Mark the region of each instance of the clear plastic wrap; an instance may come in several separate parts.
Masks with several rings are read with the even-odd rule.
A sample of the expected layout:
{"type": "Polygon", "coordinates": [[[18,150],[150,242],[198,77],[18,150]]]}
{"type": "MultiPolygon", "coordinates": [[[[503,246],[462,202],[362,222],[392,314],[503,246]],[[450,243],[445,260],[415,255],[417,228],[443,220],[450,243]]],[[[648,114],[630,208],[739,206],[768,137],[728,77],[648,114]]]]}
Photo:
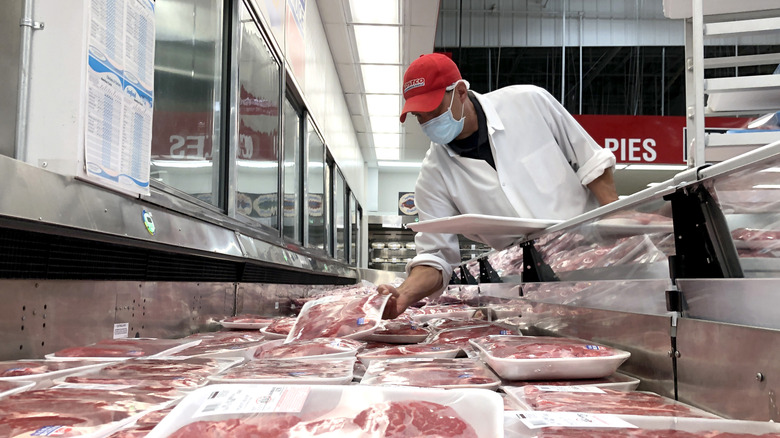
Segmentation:
{"type": "Polygon", "coordinates": [[[353,296],[328,296],[307,302],[301,310],[287,338],[287,342],[325,337],[335,337],[357,339],[365,339],[380,327],[384,308],[390,298],[390,294],[377,294],[375,287],[366,293],[353,296]]]}
{"type": "Polygon", "coordinates": [[[416,344],[418,345],[397,346],[367,350],[358,354],[357,357],[361,362],[367,366],[374,360],[383,360],[405,358],[455,358],[461,351],[461,346],[450,344],[416,344]]]}
{"type": "Polygon", "coordinates": [[[395,387],[371,387],[359,385],[322,386],[284,385],[256,385],[233,384],[229,385],[214,385],[199,389],[187,397],[149,434],[148,438],[207,436],[216,437],[234,437],[243,436],[285,438],[315,436],[349,438],[393,437],[414,436],[464,438],[498,437],[503,435],[502,401],[499,395],[489,391],[466,389],[443,390],[439,389],[395,387]]]}
{"type": "Polygon", "coordinates": [[[269,341],[258,347],[252,354],[252,358],[257,359],[285,359],[294,358],[298,359],[307,358],[328,359],[348,357],[355,357],[358,351],[363,348],[364,343],[359,341],[339,338],[319,338],[310,340],[287,342],[280,340],[269,341]]]}
{"type": "Polygon", "coordinates": [[[430,331],[426,328],[418,324],[410,322],[400,321],[392,320],[394,321],[382,321],[381,326],[365,339],[369,341],[402,344],[417,343],[422,342],[430,335],[430,331]]]}
{"type": "Polygon", "coordinates": [[[86,346],[74,347],[67,348],[44,356],[48,359],[55,360],[97,360],[114,361],[133,358],[163,356],[168,356],[182,350],[199,344],[200,340],[189,341],[185,339],[132,338],[121,338],[119,339],[105,339],[86,346]]]}
{"type": "Polygon", "coordinates": [[[508,380],[588,379],[605,377],[614,373],[620,365],[629,357],[631,353],[587,341],[565,338],[493,335],[469,341],[479,352],[480,357],[501,377],[508,380]]]}
{"type": "Polygon", "coordinates": [[[247,314],[243,314],[225,318],[219,321],[222,326],[229,329],[250,330],[257,330],[266,327],[275,320],[272,318],[264,318],[257,315],[247,314]]]}
{"type": "Polygon", "coordinates": [[[621,373],[614,373],[613,375],[598,379],[559,380],[547,381],[508,381],[504,383],[503,390],[507,393],[513,393],[518,391],[522,391],[523,386],[531,385],[554,386],[594,386],[599,388],[625,392],[634,391],[638,386],[641,380],[621,373]]]}
{"type": "Polygon", "coordinates": [[[404,359],[378,360],[372,361],[361,380],[361,384],[370,385],[382,385],[448,388],[472,388],[497,389],[501,383],[500,379],[478,359],[465,358],[459,359],[424,358],[408,358],[404,359]]]}
{"type": "Polygon", "coordinates": [[[353,378],[353,370],[356,361],[354,357],[337,359],[321,360],[299,359],[273,360],[253,360],[230,368],[209,378],[212,382],[221,383],[257,383],[322,384],[337,385],[350,383],[353,378]]]}

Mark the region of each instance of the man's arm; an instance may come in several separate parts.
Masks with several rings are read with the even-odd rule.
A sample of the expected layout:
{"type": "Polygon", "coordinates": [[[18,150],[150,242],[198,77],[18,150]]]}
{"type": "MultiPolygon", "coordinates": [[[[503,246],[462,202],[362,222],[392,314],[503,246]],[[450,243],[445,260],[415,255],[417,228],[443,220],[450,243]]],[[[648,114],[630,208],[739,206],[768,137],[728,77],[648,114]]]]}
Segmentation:
{"type": "Polygon", "coordinates": [[[377,288],[378,292],[392,294],[386,306],[383,317],[385,319],[393,319],[404,312],[408,306],[436,292],[441,289],[443,280],[441,271],[433,267],[422,265],[413,267],[407,279],[397,288],[387,284],[381,285],[377,288]]]}
{"type": "Polygon", "coordinates": [[[591,183],[587,184],[588,189],[595,195],[598,201],[602,206],[618,200],[618,196],[614,182],[612,170],[611,168],[607,168],[602,175],[592,181],[591,183]]]}

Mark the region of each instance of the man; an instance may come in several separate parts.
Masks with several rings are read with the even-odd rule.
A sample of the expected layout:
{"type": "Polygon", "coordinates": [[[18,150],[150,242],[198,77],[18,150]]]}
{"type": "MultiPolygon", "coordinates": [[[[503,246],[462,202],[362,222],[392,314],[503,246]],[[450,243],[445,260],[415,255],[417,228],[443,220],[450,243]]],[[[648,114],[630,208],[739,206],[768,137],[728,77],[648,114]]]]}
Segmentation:
{"type": "MultiPolygon", "coordinates": [[[[410,112],[432,142],[424,160],[415,188],[415,201],[420,221],[466,214],[483,214],[512,217],[565,220],[618,199],[611,171],[616,161],[611,152],[600,147],[559,103],[544,89],[528,85],[510,86],[482,95],[471,91],[453,61],[443,54],[427,54],[416,59],[405,72],[403,90],[405,102],[400,119],[403,123],[410,112]]],[[[417,256],[405,266],[408,277],[397,289],[389,285],[379,285],[379,292],[393,294],[385,310],[385,318],[394,318],[416,301],[443,290],[449,282],[453,267],[461,262],[457,234],[419,233],[415,237],[417,256]]],[[[498,250],[516,243],[518,236],[484,235],[466,235],[471,239],[483,242],[498,250]]]]}

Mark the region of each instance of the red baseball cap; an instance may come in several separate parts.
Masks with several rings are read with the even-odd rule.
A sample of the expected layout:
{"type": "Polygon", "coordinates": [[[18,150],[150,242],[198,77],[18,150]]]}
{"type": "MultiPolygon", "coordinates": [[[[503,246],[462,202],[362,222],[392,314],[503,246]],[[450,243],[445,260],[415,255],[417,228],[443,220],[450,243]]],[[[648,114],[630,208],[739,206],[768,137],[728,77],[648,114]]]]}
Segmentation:
{"type": "Polygon", "coordinates": [[[446,88],[462,78],[457,66],[448,56],[438,53],[422,55],[410,64],[404,75],[403,82],[403,94],[405,101],[400,118],[401,123],[405,121],[407,112],[428,112],[437,108],[442,101],[446,88]]]}

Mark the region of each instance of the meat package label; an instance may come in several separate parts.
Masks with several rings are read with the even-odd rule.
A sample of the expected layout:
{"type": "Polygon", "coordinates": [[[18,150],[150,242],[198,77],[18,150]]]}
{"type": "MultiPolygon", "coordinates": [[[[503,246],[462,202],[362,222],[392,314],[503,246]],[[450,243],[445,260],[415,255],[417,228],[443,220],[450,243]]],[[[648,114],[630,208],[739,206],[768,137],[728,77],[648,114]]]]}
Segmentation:
{"type": "Polygon", "coordinates": [[[604,394],[605,392],[601,389],[595,386],[583,386],[573,385],[569,386],[551,385],[535,385],[535,387],[541,391],[550,392],[556,392],[579,393],[595,393],[604,394]]]}
{"type": "Polygon", "coordinates": [[[530,411],[517,411],[513,413],[524,425],[530,429],[536,429],[546,427],[574,427],[581,428],[585,427],[602,428],[636,428],[636,426],[621,419],[615,415],[607,414],[596,414],[569,412],[552,412],[530,411]]]}
{"type": "Polygon", "coordinates": [[[230,414],[246,414],[278,412],[297,413],[301,411],[310,391],[310,387],[265,386],[261,388],[221,388],[210,393],[192,417],[199,417],[211,415],[230,414]]]}

